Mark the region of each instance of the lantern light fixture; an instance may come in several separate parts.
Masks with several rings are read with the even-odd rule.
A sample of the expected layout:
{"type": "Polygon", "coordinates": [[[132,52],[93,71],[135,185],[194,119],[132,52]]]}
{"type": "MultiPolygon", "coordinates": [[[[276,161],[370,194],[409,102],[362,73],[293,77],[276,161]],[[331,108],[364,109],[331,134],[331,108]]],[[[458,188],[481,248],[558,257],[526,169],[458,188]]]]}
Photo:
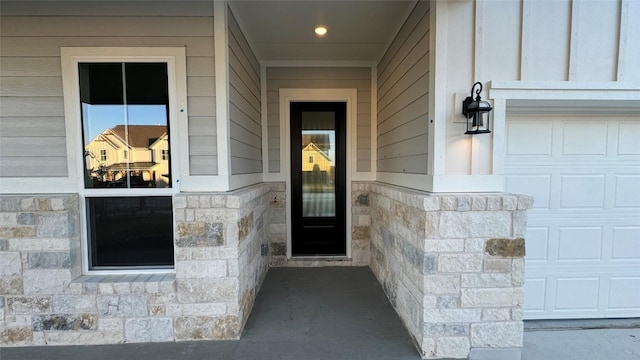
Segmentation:
{"type": "Polygon", "coordinates": [[[492,108],[489,102],[482,100],[480,94],[482,91],[483,87],[481,82],[476,82],[472,87],[470,96],[465,99],[462,104],[462,112],[466,119],[466,130],[465,134],[472,134],[490,133],[490,118],[489,114],[492,108]],[[473,98],[474,88],[476,96],[475,101],[473,98]]]}

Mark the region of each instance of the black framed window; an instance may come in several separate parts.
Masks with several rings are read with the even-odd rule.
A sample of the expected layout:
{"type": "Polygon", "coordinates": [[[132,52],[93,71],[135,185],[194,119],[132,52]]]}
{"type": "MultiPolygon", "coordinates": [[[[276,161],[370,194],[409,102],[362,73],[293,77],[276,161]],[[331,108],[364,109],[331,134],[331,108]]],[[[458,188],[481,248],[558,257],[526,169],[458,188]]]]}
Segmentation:
{"type": "Polygon", "coordinates": [[[135,196],[131,197],[86,197],[87,220],[89,233],[89,241],[90,263],[92,268],[109,267],[121,268],[126,267],[170,267],[174,264],[173,244],[172,198],[168,196],[135,196]]]}

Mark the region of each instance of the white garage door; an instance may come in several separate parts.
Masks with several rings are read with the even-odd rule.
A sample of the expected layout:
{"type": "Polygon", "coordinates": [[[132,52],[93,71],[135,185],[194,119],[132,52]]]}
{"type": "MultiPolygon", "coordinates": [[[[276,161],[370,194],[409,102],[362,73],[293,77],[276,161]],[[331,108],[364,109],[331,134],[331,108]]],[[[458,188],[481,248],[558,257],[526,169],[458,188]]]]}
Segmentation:
{"type": "Polygon", "coordinates": [[[535,200],[534,208],[530,211],[526,239],[525,319],[640,317],[640,116],[592,116],[508,115],[505,168],[508,192],[532,195],[535,200]]]}

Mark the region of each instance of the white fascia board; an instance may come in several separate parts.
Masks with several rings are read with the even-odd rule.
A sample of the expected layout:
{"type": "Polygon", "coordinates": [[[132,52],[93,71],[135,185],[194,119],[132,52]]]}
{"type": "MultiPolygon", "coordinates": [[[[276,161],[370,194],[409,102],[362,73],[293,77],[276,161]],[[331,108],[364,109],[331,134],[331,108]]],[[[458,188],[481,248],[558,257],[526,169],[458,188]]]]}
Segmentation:
{"type": "MultiPolygon", "coordinates": [[[[181,183],[180,188],[181,192],[226,192],[253,185],[264,182],[263,173],[253,173],[251,174],[245,174],[226,176],[192,176],[181,183]]],[[[275,182],[279,180],[271,180],[275,182]]]]}
{"type": "Polygon", "coordinates": [[[250,173],[252,174],[247,174],[233,175],[229,177],[229,191],[257,184],[263,182],[263,173],[250,173]]]}
{"type": "Polygon", "coordinates": [[[504,177],[497,175],[443,175],[435,176],[416,174],[408,174],[379,172],[377,175],[377,181],[428,192],[439,193],[464,193],[487,192],[503,192],[505,188],[504,183],[504,177]]]}
{"type": "Polygon", "coordinates": [[[376,174],[373,172],[352,172],[352,181],[376,181],[376,174]]]}
{"type": "Polygon", "coordinates": [[[453,192],[457,193],[494,192],[503,192],[505,189],[505,182],[503,176],[495,175],[445,175],[441,176],[433,176],[433,188],[432,192],[436,193],[453,192]]]}
{"type": "Polygon", "coordinates": [[[263,181],[266,182],[285,182],[286,180],[285,174],[281,172],[282,173],[264,173],[263,176],[263,181]]]}
{"type": "Polygon", "coordinates": [[[223,192],[229,190],[229,176],[188,176],[190,177],[183,178],[180,182],[180,192],[223,192]]]}
{"type": "Polygon", "coordinates": [[[504,99],[557,100],[640,100],[640,82],[579,82],[557,81],[492,81],[489,85],[489,99],[496,99],[500,98],[504,99]]]}
{"type": "Polygon", "coordinates": [[[420,174],[393,173],[389,172],[378,172],[376,175],[376,179],[377,181],[390,184],[429,192],[433,192],[433,177],[431,176],[420,174]]]}

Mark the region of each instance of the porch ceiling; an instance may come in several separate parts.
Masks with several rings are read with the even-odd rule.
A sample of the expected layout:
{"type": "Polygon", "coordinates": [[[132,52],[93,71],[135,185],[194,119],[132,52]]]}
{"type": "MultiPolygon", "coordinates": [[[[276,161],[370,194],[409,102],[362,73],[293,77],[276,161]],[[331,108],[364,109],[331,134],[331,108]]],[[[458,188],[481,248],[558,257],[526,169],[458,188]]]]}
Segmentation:
{"type": "Polygon", "coordinates": [[[304,0],[278,1],[251,1],[237,0],[231,2],[232,11],[242,27],[258,58],[264,61],[378,61],[417,1],[397,0],[322,1],[304,0]],[[317,37],[312,30],[319,24],[325,25],[329,32],[323,37],[317,37]]]}

